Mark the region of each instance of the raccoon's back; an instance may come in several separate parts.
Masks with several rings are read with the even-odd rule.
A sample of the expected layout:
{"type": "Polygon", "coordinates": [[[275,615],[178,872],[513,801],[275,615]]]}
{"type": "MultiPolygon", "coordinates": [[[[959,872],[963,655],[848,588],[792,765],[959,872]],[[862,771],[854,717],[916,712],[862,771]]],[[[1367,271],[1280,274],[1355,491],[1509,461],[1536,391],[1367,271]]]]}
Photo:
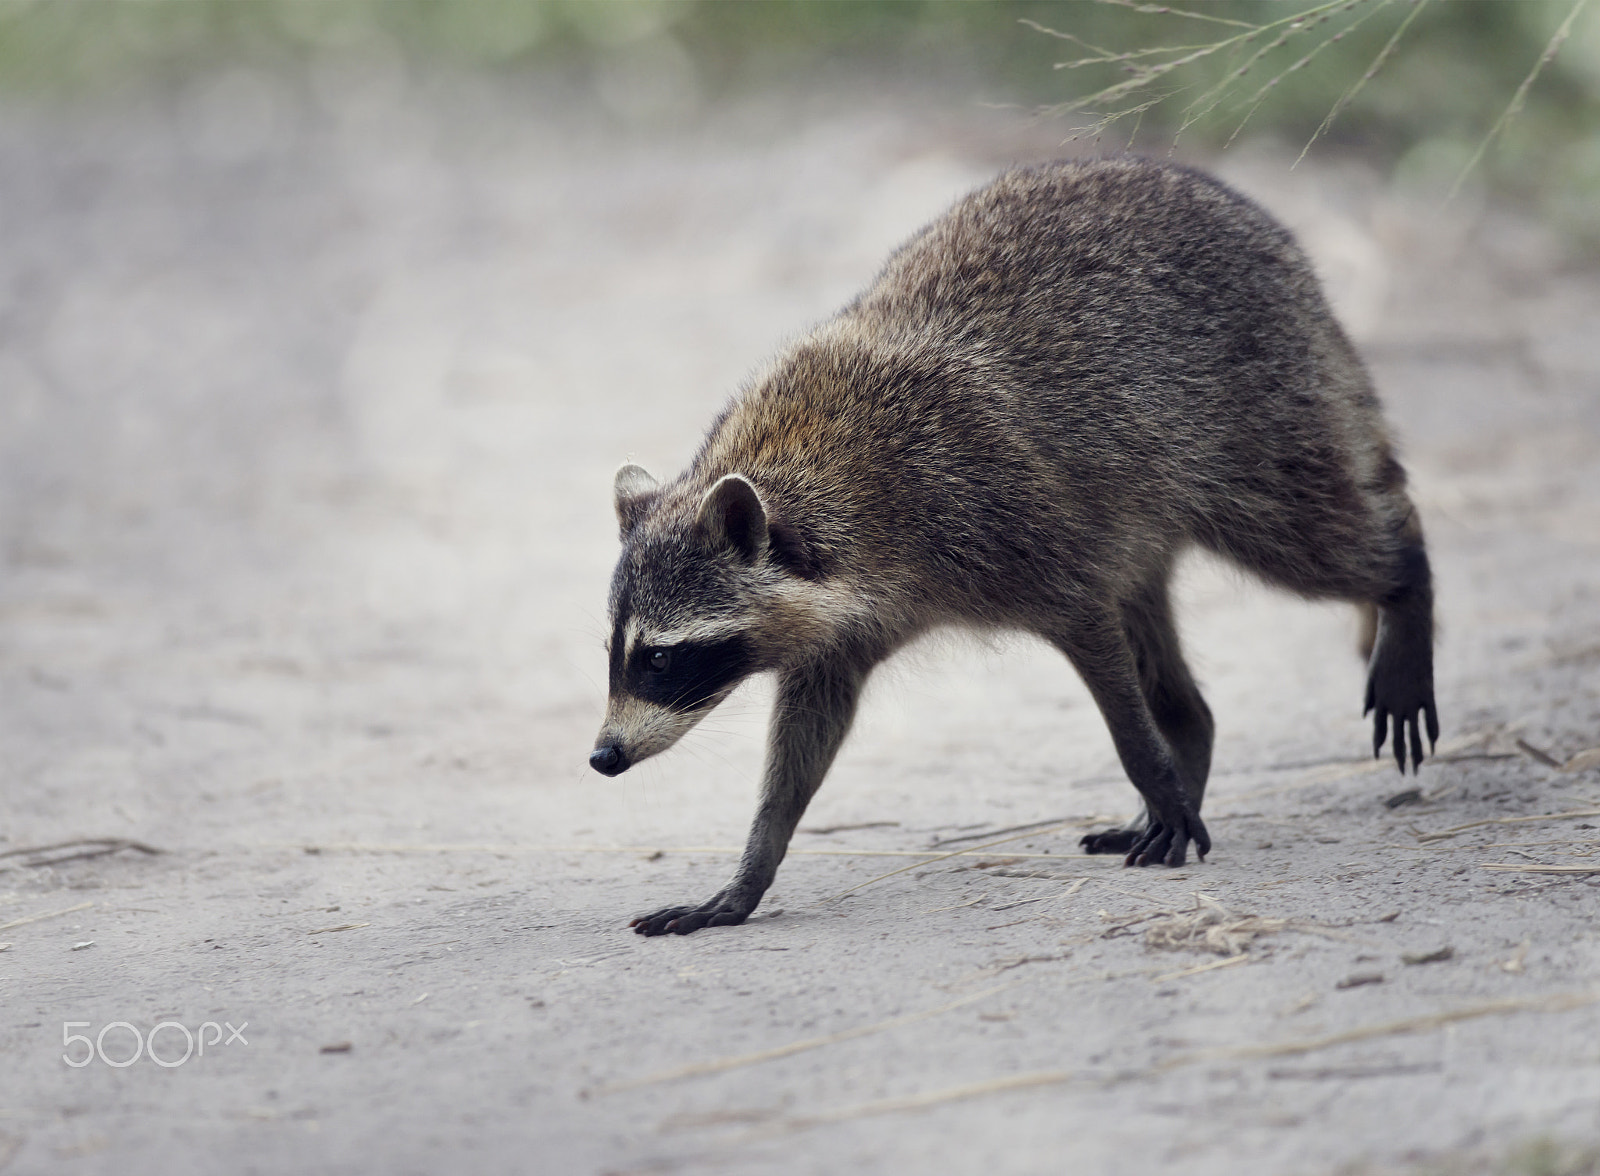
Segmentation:
{"type": "MultiPolygon", "coordinates": [[[[1146,502],[1181,495],[1203,512],[1197,491],[1266,464],[1283,465],[1309,449],[1342,448],[1376,405],[1359,361],[1329,311],[1311,267],[1289,233],[1258,207],[1208,176],[1179,166],[1129,158],[1070,162],[1014,170],[966,198],[896,252],[870,288],[843,312],[863,336],[896,341],[914,340],[989,373],[980,392],[1057,453],[1071,455],[1075,477],[1131,486],[1146,502]]],[[[974,396],[971,384],[955,395],[974,396]]]]}
{"type": "Polygon", "coordinates": [[[1106,362],[1133,357],[1152,363],[1163,349],[1137,346],[1156,334],[1216,347],[1301,315],[1326,313],[1312,270],[1290,235],[1258,207],[1206,175],[1174,165],[1131,158],[1069,162],[1016,169],[970,195],[896,251],[871,287],[845,313],[888,333],[911,330],[1020,362],[1072,356],[1106,362]]]}

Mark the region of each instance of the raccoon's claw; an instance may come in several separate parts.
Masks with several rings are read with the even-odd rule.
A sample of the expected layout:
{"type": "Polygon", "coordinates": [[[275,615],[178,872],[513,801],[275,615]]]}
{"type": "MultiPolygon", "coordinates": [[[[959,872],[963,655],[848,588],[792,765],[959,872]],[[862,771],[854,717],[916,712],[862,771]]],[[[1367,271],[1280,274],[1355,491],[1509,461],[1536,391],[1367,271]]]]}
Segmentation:
{"type": "Polygon", "coordinates": [[[1399,772],[1404,775],[1407,764],[1407,750],[1409,745],[1411,770],[1415,775],[1424,757],[1420,728],[1421,723],[1425,722],[1429,737],[1429,749],[1434,751],[1438,733],[1438,724],[1431,699],[1408,715],[1400,713],[1391,714],[1382,704],[1374,707],[1374,757],[1378,758],[1389,735],[1389,723],[1392,718],[1393,732],[1393,750],[1399,772]]]}
{"type": "Polygon", "coordinates": [[[683,906],[671,907],[632,920],[629,925],[638,934],[648,936],[671,934],[686,935],[707,926],[729,926],[743,924],[754,909],[755,903],[745,905],[719,895],[699,906],[683,906]]]}
{"type": "Polygon", "coordinates": [[[1202,863],[1211,846],[1209,834],[1197,813],[1182,812],[1170,823],[1152,815],[1147,828],[1136,837],[1125,859],[1124,866],[1143,866],[1153,864],[1165,864],[1172,867],[1185,865],[1187,847],[1190,841],[1194,842],[1197,856],[1202,863]]]}
{"type": "Polygon", "coordinates": [[[1409,747],[1412,774],[1416,774],[1424,756],[1420,730],[1425,726],[1429,739],[1429,751],[1435,750],[1439,726],[1431,687],[1421,692],[1379,690],[1376,675],[1368,684],[1364,714],[1372,712],[1374,720],[1373,753],[1377,759],[1389,737],[1392,719],[1393,751],[1400,773],[1405,774],[1409,747]],[[1398,705],[1388,700],[1395,698],[1396,692],[1401,696],[1398,705]]]}
{"type": "Polygon", "coordinates": [[[1130,851],[1140,836],[1140,831],[1129,828],[1120,828],[1086,835],[1080,839],[1080,845],[1086,854],[1125,854],[1130,851]]]}

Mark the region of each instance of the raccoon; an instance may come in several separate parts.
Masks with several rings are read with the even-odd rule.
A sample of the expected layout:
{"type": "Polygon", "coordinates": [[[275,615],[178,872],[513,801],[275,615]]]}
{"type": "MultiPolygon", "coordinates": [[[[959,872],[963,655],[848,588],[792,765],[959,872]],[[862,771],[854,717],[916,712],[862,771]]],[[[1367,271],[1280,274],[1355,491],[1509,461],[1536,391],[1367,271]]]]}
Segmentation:
{"type": "Polygon", "coordinates": [[[630,463],[614,477],[622,550],[610,588],[609,707],[589,762],[608,777],[668,748],[751,674],[773,672],[778,682],[758,809],[734,877],[705,903],[667,907],[630,923],[645,936],[744,922],[770,885],[796,826],[845,737],[871,669],[916,637],[941,625],[1035,633],[1067,656],[1096,701],[1145,811],[1129,826],[1084,837],[1088,852],[1125,854],[1125,865],[1183,865],[1190,845],[1203,860],[1212,843],[1200,814],[1213,748],[1214,720],[1184,660],[1168,597],[1173,561],[1196,544],[1302,596],[1360,602],[1376,614],[1365,699],[1377,756],[1390,734],[1401,771],[1424,760],[1420,730],[1438,740],[1432,676],[1432,584],[1422,531],[1370,380],[1291,235],[1254,204],[1203,173],[1169,163],[1117,158],[1017,168],[970,195],[896,251],[864,294],[777,356],[716,419],[687,472],[665,485],[630,463]]]}

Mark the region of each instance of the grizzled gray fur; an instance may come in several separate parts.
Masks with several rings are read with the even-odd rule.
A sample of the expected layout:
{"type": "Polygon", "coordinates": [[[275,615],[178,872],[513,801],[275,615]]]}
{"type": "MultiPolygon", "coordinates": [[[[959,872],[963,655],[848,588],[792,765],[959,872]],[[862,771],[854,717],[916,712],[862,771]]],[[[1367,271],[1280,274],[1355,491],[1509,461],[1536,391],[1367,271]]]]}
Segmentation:
{"type": "Polygon", "coordinates": [[[796,825],[848,732],[864,680],[879,662],[935,626],[1031,631],[1072,661],[1097,702],[1146,811],[1132,826],[1085,837],[1089,851],[1125,853],[1127,865],[1183,865],[1190,843],[1203,858],[1211,843],[1200,813],[1211,757],[1214,721],[1182,657],[1167,590],[1175,559],[1196,543],[1297,594],[1360,602],[1376,615],[1365,704],[1375,715],[1375,753],[1391,731],[1400,768],[1422,761],[1421,728],[1435,741],[1430,574],[1420,526],[1369,379],[1292,237],[1256,206],[1199,171],[1126,157],[1019,168],[970,195],[898,250],[866,292],[759,372],[715,422],[688,471],[664,485],[633,464],[619,470],[614,487],[623,548],[611,588],[610,705],[590,763],[609,776],[667,748],[750,674],[773,671],[779,681],[759,807],[742,860],[726,887],[704,903],[669,907],[633,921],[648,936],[744,922],[770,885],[796,825]]]}

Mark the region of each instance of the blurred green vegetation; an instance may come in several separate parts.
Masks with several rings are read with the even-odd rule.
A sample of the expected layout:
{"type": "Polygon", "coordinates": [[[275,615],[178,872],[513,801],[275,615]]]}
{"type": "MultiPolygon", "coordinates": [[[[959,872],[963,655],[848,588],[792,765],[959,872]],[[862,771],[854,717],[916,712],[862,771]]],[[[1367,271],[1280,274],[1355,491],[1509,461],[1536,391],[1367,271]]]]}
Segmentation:
{"type": "MultiPolygon", "coordinates": [[[[0,96],[80,96],[142,79],[176,77],[235,61],[288,70],[315,58],[380,44],[414,67],[505,72],[567,71],[577,78],[664,68],[690,80],[697,102],[776,83],[829,84],[882,72],[965,89],[976,98],[1035,109],[1071,102],[1128,78],[1124,63],[1057,68],[1090,52],[1023,23],[1032,21],[1113,53],[1212,42],[1240,31],[1223,20],[1266,24],[1311,7],[1314,0],[1191,0],[1182,6],[1210,20],[1093,0],[448,0],[0,0],[0,96]]],[[[1357,151],[1408,183],[1430,189],[1448,185],[1488,133],[1573,7],[1573,0],[1431,0],[1341,0],[1320,23],[1296,30],[1279,47],[1260,56],[1226,99],[1181,132],[1192,146],[1221,146],[1263,85],[1347,25],[1348,31],[1270,88],[1248,122],[1248,133],[1275,135],[1298,149],[1367,69],[1401,23],[1414,13],[1404,39],[1319,141],[1316,151],[1357,151]]],[[[1477,175],[1504,192],[1538,202],[1549,217],[1590,240],[1600,241],[1600,4],[1580,15],[1566,44],[1529,89],[1525,108],[1493,143],[1477,175]]],[[[1141,115],[1133,145],[1157,151],[1172,141],[1188,105],[1275,38],[1277,30],[1233,51],[1215,53],[1159,80],[1166,100],[1141,115]]],[[[1135,131],[1131,117],[1106,129],[1104,141],[1121,147],[1135,131]]],[[[1063,129],[1095,121],[1084,111],[1063,118],[1063,129]]]]}

